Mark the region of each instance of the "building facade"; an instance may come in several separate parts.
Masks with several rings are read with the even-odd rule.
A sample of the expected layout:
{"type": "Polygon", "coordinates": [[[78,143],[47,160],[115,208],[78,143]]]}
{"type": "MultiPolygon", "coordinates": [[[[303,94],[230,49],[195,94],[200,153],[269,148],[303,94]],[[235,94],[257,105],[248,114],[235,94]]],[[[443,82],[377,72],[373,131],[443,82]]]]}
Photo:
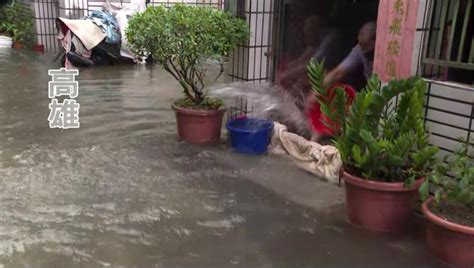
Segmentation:
{"type": "MultiPolygon", "coordinates": [[[[151,5],[181,3],[212,6],[218,8],[224,8],[247,21],[252,33],[250,40],[232,53],[230,57],[229,76],[232,81],[244,81],[256,83],[277,81],[280,72],[288,62],[297,57],[304,49],[311,31],[308,21],[317,21],[325,27],[341,29],[342,35],[340,49],[346,55],[355,44],[358,28],[366,21],[377,21],[377,47],[375,55],[375,71],[383,77],[417,75],[424,77],[428,83],[428,92],[426,100],[426,123],[432,133],[432,143],[441,147],[443,155],[459,147],[458,138],[474,139],[474,87],[473,83],[474,61],[474,21],[473,0],[224,0],[151,0],[151,5]]],[[[56,39],[55,20],[57,16],[76,18],[102,6],[105,0],[35,0],[32,2],[35,15],[38,43],[45,44],[46,48],[53,51],[59,49],[56,39]]],[[[110,0],[111,3],[122,4],[130,0],[110,0]]],[[[240,103],[242,109],[248,110],[248,101],[240,103]]]]}

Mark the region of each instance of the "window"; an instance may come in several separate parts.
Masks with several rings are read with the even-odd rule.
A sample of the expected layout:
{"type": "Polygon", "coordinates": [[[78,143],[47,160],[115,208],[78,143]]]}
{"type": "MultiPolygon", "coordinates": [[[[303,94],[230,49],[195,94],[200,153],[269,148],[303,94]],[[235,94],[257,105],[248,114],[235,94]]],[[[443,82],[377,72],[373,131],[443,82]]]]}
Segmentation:
{"type": "Polygon", "coordinates": [[[474,23],[473,0],[432,0],[428,8],[428,17],[421,70],[421,75],[427,78],[469,84],[474,84],[474,23]]]}

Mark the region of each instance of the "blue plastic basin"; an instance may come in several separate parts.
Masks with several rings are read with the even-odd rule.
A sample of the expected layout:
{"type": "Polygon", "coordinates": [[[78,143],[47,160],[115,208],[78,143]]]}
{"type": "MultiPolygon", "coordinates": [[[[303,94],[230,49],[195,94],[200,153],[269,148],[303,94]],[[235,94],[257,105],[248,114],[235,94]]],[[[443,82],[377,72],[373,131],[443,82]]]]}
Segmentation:
{"type": "Polygon", "coordinates": [[[251,118],[243,118],[237,119],[228,122],[226,126],[230,134],[230,139],[232,148],[236,151],[241,153],[258,155],[265,153],[270,142],[273,128],[273,122],[267,120],[251,118]]]}

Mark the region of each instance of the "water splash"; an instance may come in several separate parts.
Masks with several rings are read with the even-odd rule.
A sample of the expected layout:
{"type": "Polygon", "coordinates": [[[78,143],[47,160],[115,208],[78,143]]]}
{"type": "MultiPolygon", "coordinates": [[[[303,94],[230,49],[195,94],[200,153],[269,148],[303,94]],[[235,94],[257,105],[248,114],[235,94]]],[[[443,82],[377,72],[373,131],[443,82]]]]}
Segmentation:
{"type": "Polygon", "coordinates": [[[302,136],[309,138],[311,135],[311,129],[304,109],[305,98],[300,94],[292,94],[281,86],[268,83],[257,84],[237,82],[215,86],[209,89],[209,96],[222,99],[228,107],[235,106],[235,99],[245,99],[251,102],[251,117],[266,119],[279,122],[288,126],[289,130],[302,136]]]}

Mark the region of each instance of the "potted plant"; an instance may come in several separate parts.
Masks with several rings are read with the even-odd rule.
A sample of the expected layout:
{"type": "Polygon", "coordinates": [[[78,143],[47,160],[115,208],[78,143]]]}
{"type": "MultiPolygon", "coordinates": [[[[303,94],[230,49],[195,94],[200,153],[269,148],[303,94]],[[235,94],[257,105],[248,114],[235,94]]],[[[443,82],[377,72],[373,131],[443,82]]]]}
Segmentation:
{"type": "Polygon", "coordinates": [[[13,39],[13,48],[21,48],[31,41],[33,33],[33,17],[30,10],[22,5],[17,3],[11,3],[13,4],[5,5],[0,11],[0,31],[9,36],[13,39]]]}
{"type": "Polygon", "coordinates": [[[423,103],[425,95],[426,84],[421,78],[413,77],[403,80],[393,80],[384,86],[375,74],[363,91],[357,94],[349,111],[346,110],[347,97],[343,88],[338,88],[333,91],[334,96],[331,102],[325,101],[324,96],[328,95],[327,89],[323,83],[325,74],[323,65],[313,62],[308,66],[310,81],[320,103],[321,111],[332,123],[328,127],[340,126],[339,135],[334,136],[334,143],[340,153],[344,166],[343,178],[345,182],[347,214],[350,222],[357,226],[376,231],[397,231],[402,230],[412,213],[415,203],[418,198],[418,190],[434,161],[439,148],[429,145],[423,119],[423,103]]]}
{"type": "Polygon", "coordinates": [[[474,156],[473,152],[474,146],[468,142],[464,142],[462,149],[456,151],[454,155],[446,157],[443,162],[437,165],[429,180],[425,181],[420,190],[422,199],[426,200],[422,206],[422,212],[427,220],[426,233],[426,241],[428,249],[434,254],[446,261],[460,266],[472,268],[474,265],[474,156]],[[429,196],[430,188],[437,188],[434,197],[429,196]]]}
{"type": "Polygon", "coordinates": [[[13,38],[13,47],[16,48],[22,48],[31,42],[32,32],[32,25],[33,27],[32,21],[26,18],[24,19],[26,20],[17,23],[16,25],[15,23],[15,28],[13,31],[12,40],[13,38]]]}
{"type": "Polygon", "coordinates": [[[201,7],[177,4],[167,10],[164,6],[149,7],[142,13],[137,14],[130,20],[126,33],[131,49],[136,55],[151,56],[153,60],[161,65],[172,77],[178,81],[184,93],[184,98],[174,102],[172,106],[176,114],[177,121],[178,135],[187,142],[197,144],[211,144],[219,142],[223,115],[225,111],[223,101],[206,97],[206,86],[208,82],[205,61],[209,59],[218,61],[221,65],[218,77],[223,73],[222,59],[240,43],[245,42],[249,36],[249,29],[246,22],[227,13],[208,7],[201,7]]]}
{"type": "Polygon", "coordinates": [[[12,31],[14,26],[13,25],[10,21],[11,20],[7,20],[6,13],[7,7],[1,5],[0,10],[0,46],[3,47],[7,46],[11,47],[13,42],[10,34],[12,31]]]}

